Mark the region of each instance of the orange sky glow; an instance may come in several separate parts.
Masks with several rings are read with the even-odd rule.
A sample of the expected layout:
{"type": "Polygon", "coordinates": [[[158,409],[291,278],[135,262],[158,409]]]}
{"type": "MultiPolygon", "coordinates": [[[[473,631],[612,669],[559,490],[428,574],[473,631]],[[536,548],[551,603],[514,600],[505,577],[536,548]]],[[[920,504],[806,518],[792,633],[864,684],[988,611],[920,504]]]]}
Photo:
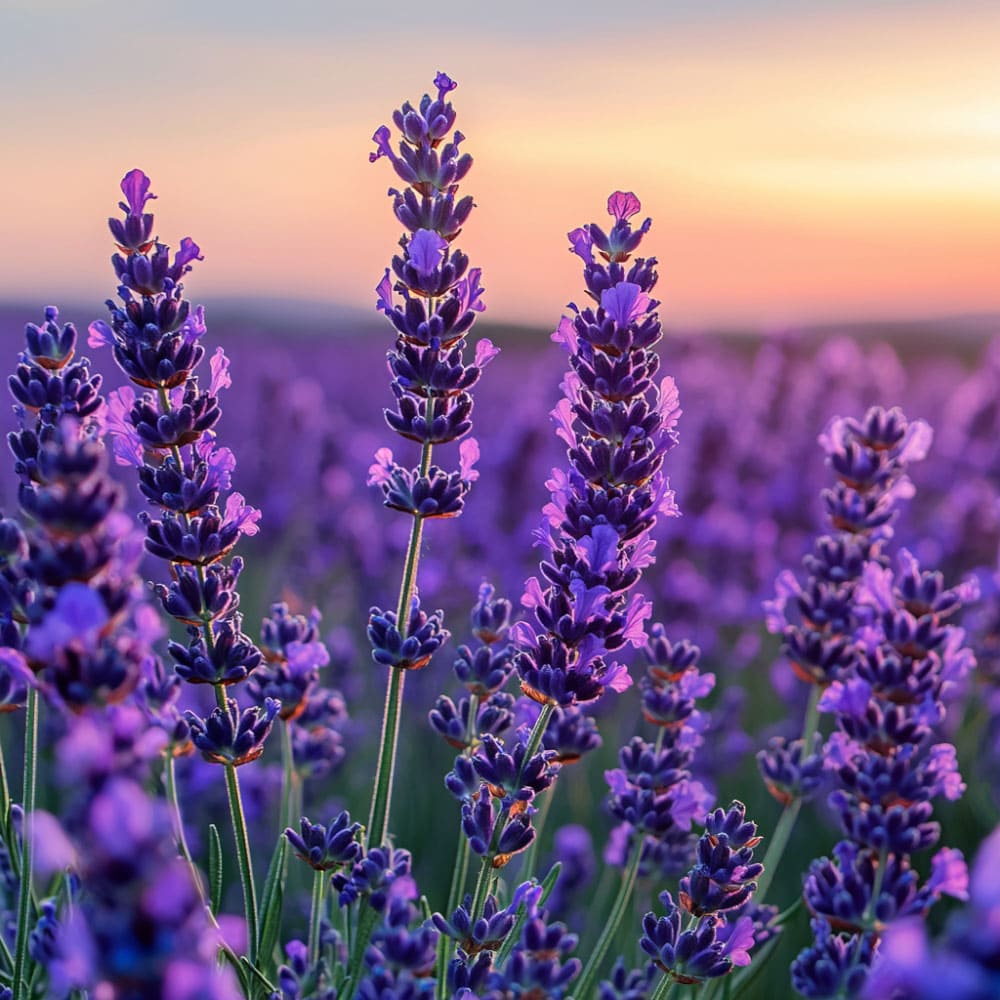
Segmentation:
{"type": "MultiPolygon", "coordinates": [[[[1000,4],[964,3],[793,6],[756,19],[663,21],[648,27],[595,23],[568,34],[498,35],[487,30],[430,38],[418,47],[405,32],[360,31],[350,36],[186,29],[182,19],[128,42],[110,22],[103,42],[74,41],[71,4],[38,0],[53,16],[52,53],[35,52],[34,75],[10,66],[2,83],[16,94],[1,110],[6,155],[0,158],[0,231],[5,249],[0,298],[22,301],[101,301],[113,293],[105,218],[116,209],[118,179],[138,165],[152,177],[159,236],[168,244],[193,235],[207,256],[188,282],[196,301],[239,295],[297,297],[367,308],[400,232],[384,193],[393,180],[387,162],[367,163],[371,135],[403,98],[418,98],[440,68],[460,82],[452,97],[476,164],[463,186],[479,205],[458,242],[483,271],[490,319],[552,326],[569,299],[581,297],[578,263],[566,250],[566,230],[604,216],[604,199],[616,187],[636,191],[655,224],[643,247],[660,258],[663,315],[677,326],[745,325],[764,328],[809,321],[1000,312],[1000,4]]],[[[29,66],[35,6],[13,0],[0,42],[29,66]]]]}

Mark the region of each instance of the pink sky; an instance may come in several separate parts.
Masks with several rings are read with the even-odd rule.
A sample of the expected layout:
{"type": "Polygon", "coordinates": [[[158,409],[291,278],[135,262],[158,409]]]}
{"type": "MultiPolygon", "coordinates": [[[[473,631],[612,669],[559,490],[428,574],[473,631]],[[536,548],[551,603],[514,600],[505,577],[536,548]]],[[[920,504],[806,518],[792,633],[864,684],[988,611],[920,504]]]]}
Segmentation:
{"type": "Polygon", "coordinates": [[[269,28],[266,23],[194,24],[196,4],[163,25],[121,25],[120,5],[78,21],[69,0],[12,0],[0,33],[0,83],[13,98],[2,108],[6,153],[0,161],[0,230],[6,248],[0,297],[19,301],[102,300],[112,293],[104,219],[116,208],[118,179],[137,165],[153,178],[160,238],[169,243],[191,234],[207,256],[188,284],[197,300],[241,294],[328,300],[366,308],[400,233],[384,191],[393,181],[385,160],[369,166],[370,136],[403,98],[418,98],[441,68],[460,82],[453,98],[476,165],[463,186],[479,204],[458,243],[483,270],[491,319],[554,325],[567,300],[581,296],[577,262],[566,250],[565,231],[603,215],[606,196],[617,187],[636,191],[655,224],[645,246],[660,259],[664,316],[682,327],[737,323],[759,326],[822,320],[1000,311],[1000,4],[840,4],[792,5],[761,3],[761,17],[666,18],[633,25],[591,19],[561,34],[555,22],[531,36],[466,25],[451,32],[355,29],[347,33],[269,28]],[[34,19],[49,17],[45,35],[34,19]]]}

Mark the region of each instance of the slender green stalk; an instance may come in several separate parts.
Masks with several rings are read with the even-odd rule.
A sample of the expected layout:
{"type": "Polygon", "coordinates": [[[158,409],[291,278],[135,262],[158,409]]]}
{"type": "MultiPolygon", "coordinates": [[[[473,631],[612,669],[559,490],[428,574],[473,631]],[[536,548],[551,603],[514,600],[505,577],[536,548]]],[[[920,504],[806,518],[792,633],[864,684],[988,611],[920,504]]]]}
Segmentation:
{"type": "MultiPolygon", "coordinates": [[[[251,861],[249,840],[236,766],[227,763],[224,767],[230,811],[243,891],[245,917],[247,925],[248,947],[248,957],[252,965],[256,964],[258,941],[258,909],[251,861]]],[[[226,696],[221,685],[215,685],[216,699],[220,708],[226,712],[226,696]]],[[[206,633],[210,633],[211,629],[207,626],[206,633]]]]}
{"type": "MultiPolygon", "coordinates": [[[[460,831],[447,907],[444,914],[448,919],[460,903],[467,877],[471,853],[468,838],[460,831]]],[[[446,976],[450,941],[443,933],[439,938],[437,953],[437,1000],[446,1000],[447,994],[446,976]]]]}
{"type": "Polygon", "coordinates": [[[378,922],[379,914],[363,901],[358,917],[355,942],[350,957],[350,963],[348,973],[350,979],[349,992],[345,995],[350,999],[356,995],[366,947],[375,927],[378,922]]]}
{"type": "MultiPolygon", "coordinates": [[[[378,846],[385,842],[388,834],[390,809],[405,671],[391,668],[387,688],[374,790],[370,809],[367,836],[368,846],[378,846]]],[[[397,608],[397,630],[405,640],[409,619],[409,609],[415,589],[423,527],[423,517],[414,516],[407,549],[397,608]]],[[[432,445],[424,442],[420,467],[421,475],[426,475],[430,466],[432,445]]]]}
{"type": "Polygon", "coordinates": [[[235,765],[227,764],[225,768],[227,789],[235,839],[244,899],[244,908],[247,925],[248,947],[247,956],[252,964],[256,964],[259,931],[256,893],[251,863],[249,838],[243,808],[237,772],[235,765]]]}
{"type": "Polygon", "coordinates": [[[295,812],[295,791],[296,775],[294,769],[293,753],[291,735],[291,728],[293,724],[291,720],[281,720],[281,747],[283,771],[283,800],[280,830],[294,826],[295,812]]]}
{"type": "Polygon", "coordinates": [[[536,831],[536,836],[526,852],[521,872],[519,876],[523,882],[529,880],[534,876],[535,864],[541,835],[547,821],[557,786],[554,784],[542,794],[542,802],[538,813],[532,821],[536,831]]]}
{"type": "Polygon", "coordinates": [[[2,741],[0,739],[0,830],[6,839],[8,830],[9,812],[11,801],[8,778],[2,741]]]}
{"type": "Polygon", "coordinates": [[[319,958],[321,930],[324,907],[326,887],[329,880],[329,874],[320,870],[314,870],[309,927],[308,953],[310,965],[315,965],[319,958]]]}
{"type": "Polygon", "coordinates": [[[670,976],[665,974],[660,981],[656,989],[649,1000],[667,1000],[675,991],[677,984],[670,976]]]}
{"type": "MultiPolygon", "coordinates": [[[[802,807],[802,798],[796,798],[786,805],[771,836],[763,861],[764,870],[759,879],[753,897],[755,903],[762,903],[784,853],[802,807]]],[[[818,729],[818,703],[821,691],[818,685],[812,685],[802,733],[803,753],[806,754],[818,729]]]]}
{"type": "Polygon", "coordinates": [[[605,955],[617,932],[628,906],[638,874],[642,853],[643,839],[641,833],[638,841],[633,848],[629,862],[623,874],[618,892],[609,915],[596,944],[591,952],[574,992],[581,1000],[594,996],[593,990],[605,955]]]}
{"type": "Polygon", "coordinates": [[[32,825],[36,798],[36,766],[38,734],[37,690],[29,685],[27,694],[24,747],[23,780],[23,824],[22,828],[18,908],[13,985],[14,1000],[28,1000],[30,992],[25,974],[26,969],[28,942],[28,922],[31,899],[33,854],[32,849],[32,825]]]}
{"type": "Polygon", "coordinates": [[[201,875],[193,860],[186,837],[177,791],[175,761],[173,753],[173,745],[169,745],[166,752],[165,771],[165,786],[167,801],[171,810],[178,852],[187,864],[190,872],[192,881],[197,891],[202,904],[208,911],[213,924],[217,924],[210,907],[201,875]]]}

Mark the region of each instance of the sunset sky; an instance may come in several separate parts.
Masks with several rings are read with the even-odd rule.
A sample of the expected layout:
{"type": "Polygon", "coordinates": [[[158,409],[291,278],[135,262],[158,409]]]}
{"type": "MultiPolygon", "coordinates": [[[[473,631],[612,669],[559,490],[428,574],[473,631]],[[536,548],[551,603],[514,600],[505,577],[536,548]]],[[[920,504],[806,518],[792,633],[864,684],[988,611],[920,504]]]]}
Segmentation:
{"type": "Polygon", "coordinates": [[[566,230],[603,215],[606,196],[616,188],[636,191],[655,223],[646,245],[661,261],[663,312],[677,326],[741,325],[767,328],[803,322],[1000,311],[1000,3],[988,2],[718,0],[714,2],[524,2],[451,4],[180,0],[168,4],[59,0],[3,0],[0,10],[0,135],[0,235],[4,248],[0,298],[22,302],[101,301],[114,291],[106,262],[111,249],[104,220],[115,208],[121,175],[139,165],[153,178],[158,234],[167,244],[191,234],[207,255],[188,283],[199,302],[241,295],[304,298],[367,308],[400,232],[385,192],[393,180],[387,163],[368,164],[371,134],[404,98],[418,99],[440,68],[460,82],[452,97],[476,165],[463,186],[479,204],[458,243],[483,270],[491,319],[554,325],[566,301],[580,296],[577,260],[566,253],[566,230]]]}

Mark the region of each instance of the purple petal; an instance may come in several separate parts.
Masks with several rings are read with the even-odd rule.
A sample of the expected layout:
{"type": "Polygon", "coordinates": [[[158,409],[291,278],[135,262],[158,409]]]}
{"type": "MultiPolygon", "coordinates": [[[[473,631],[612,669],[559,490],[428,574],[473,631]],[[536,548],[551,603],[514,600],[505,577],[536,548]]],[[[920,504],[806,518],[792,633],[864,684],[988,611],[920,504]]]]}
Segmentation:
{"type": "Polygon", "coordinates": [[[222,390],[228,388],[232,385],[232,379],[229,373],[229,367],[230,363],[222,347],[218,347],[210,361],[211,378],[209,388],[211,394],[216,395],[222,390]]]}
{"type": "Polygon", "coordinates": [[[459,446],[460,472],[461,478],[468,483],[473,482],[479,478],[479,472],[473,468],[480,457],[480,452],[478,441],[470,437],[463,440],[459,446]]]}
{"type": "Polygon", "coordinates": [[[967,900],[969,896],[969,872],[962,851],[945,847],[932,858],[932,871],[927,884],[928,888],[937,895],[945,894],[961,900],[967,900]]]}
{"type": "Polygon", "coordinates": [[[605,311],[615,322],[618,327],[626,327],[636,318],[648,311],[650,303],[650,297],[642,291],[638,285],[631,282],[623,281],[603,291],[601,295],[601,305],[605,311]]]}
{"type": "Polygon", "coordinates": [[[390,272],[387,267],[383,278],[376,287],[377,299],[376,310],[384,312],[387,315],[391,315],[393,310],[392,295],[392,284],[390,278],[390,272]]]}
{"type": "Polygon", "coordinates": [[[624,221],[639,212],[641,208],[640,200],[631,192],[623,192],[619,191],[612,194],[608,199],[607,208],[609,214],[619,221],[624,221]]]}
{"type": "Polygon", "coordinates": [[[481,370],[487,366],[500,352],[500,348],[496,347],[489,339],[484,338],[477,343],[475,350],[474,363],[481,370]]]}
{"type": "Polygon", "coordinates": [[[258,523],[262,515],[260,510],[246,504],[242,494],[234,492],[227,499],[224,512],[223,519],[226,524],[234,524],[245,536],[253,536],[259,532],[258,523]]]}
{"type": "Polygon", "coordinates": [[[589,230],[584,227],[580,227],[568,233],[567,237],[571,243],[570,252],[577,254],[586,264],[592,264],[594,259],[593,256],[593,241],[591,236],[589,230]]]}
{"type": "Polygon", "coordinates": [[[121,189],[128,203],[130,214],[140,216],[147,201],[157,197],[149,192],[150,181],[143,171],[137,168],[128,172],[121,181],[121,189]]]}
{"type": "Polygon", "coordinates": [[[369,476],[367,480],[367,486],[378,485],[391,482],[394,465],[392,451],[387,448],[379,448],[375,454],[375,462],[368,468],[369,476]]]}
{"type": "Polygon", "coordinates": [[[448,243],[436,231],[425,229],[419,229],[408,243],[407,252],[409,260],[421,277],[431,276],[440,264],[448,243]]]}
{"type": "Polygon", "coordinates": [[[374,162],[384,155],[393,160],[393,154],[390,144],[391,132],[387,126],[383,125],[377,129],[372,138],[378,147],[377,151],[369,154],[369,161],[374,162]]]}
{"type": "Polygon", "coordinates": [[[88,346],[94,349],[107,346],[112,348],[115,343],[115,339],[114,334],[110,326],[104,321],[98,320],[91,323],[88,328],[88,346]]]}
{"type": "Polygon", "coordinates": [[[183,237],[180,243],[180,247],[176,253],[174,263],[176,267],[182,268],[194,260],[202,260],[205,258],[201,254],[199,246],[189,237],[183,237]]]}
{"type": "Polygon", "coordinates": [[[457,87],[457,83],[449,77],[446,73],[439,71],[436,75],[433,82],[438,91],[438,96],[439,100],[443,100],[445,95],[457,87]]]}

